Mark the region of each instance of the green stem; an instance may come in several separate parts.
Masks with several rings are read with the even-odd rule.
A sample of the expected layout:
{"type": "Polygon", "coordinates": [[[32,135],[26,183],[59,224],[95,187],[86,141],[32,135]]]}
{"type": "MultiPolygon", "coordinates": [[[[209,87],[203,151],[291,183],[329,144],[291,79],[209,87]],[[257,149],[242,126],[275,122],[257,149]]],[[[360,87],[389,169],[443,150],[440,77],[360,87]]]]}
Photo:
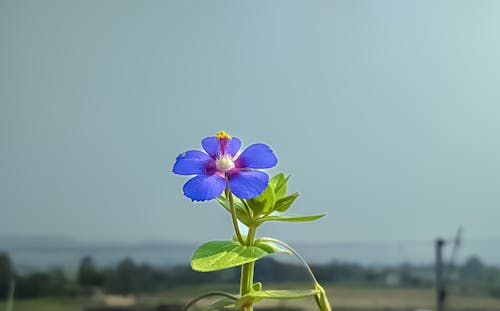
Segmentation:
{"type": "Polygon", "coordinates": [[[231,212],[231,216],[233,225],[237,238],[240,243],[240,244],[244,244],[244,242],[241,234],[239,228],[237,220],[236,211],[235,211],[233,195],[229,189],[228,184],[228,179],[226,175],[226,194],[228,197],[231,212]]]}
{"type": "Polygon", "coordinates": [[[235,232],[239,242],[242,244],[244,244],[244,242],[241,234],[239,228],[238,224],[237,219],[236,213],[234,205],[233,197],[231,192],[229,192],[229,196],[228,194],[231,212],[232,221],[235,232]]]}
{"type": "MultiPolygon", "coordinates": [[[[240,295],[243,296],[251,291],[253,286],[253,279],[255,262],[251,262],[246,264],[242,265],[241,274],[240,295]]],[[[249,246],[253,246],[255,241],[256,226],[250,226],[248,230],[246,245],[249,246]]],[[[240,311],[253,311],[253,304],[251,303],[247,305],[243,305],[240,309],[240,311]]]]}

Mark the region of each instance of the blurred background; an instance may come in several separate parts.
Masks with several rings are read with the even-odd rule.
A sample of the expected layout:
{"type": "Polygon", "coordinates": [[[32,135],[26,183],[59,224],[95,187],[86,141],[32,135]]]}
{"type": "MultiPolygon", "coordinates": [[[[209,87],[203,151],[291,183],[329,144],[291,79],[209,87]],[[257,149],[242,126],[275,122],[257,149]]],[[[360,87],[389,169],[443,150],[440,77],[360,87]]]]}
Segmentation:
{"type": "MultiPolygon", "coordinates": [[[[263,225],[257,236],[272,236],[288,242],[303,254],[326,287],[335,310],[437,310],[438,291],[446,292],[446,310],[500,310],[500,93],[500,2],[494,1],[88,1],[26,1],[0,0],[0,310],[172,310],[209,287],[238,291],[239,271],[231,269],[207,274],[190,271],[190,256],[201,242],[232,237],[231,219],[215,202],[193,203],[181,193],[186,178],[170,173],[177,154],[200,147],[201,139],[222,130],[242,139],[244,146],[258,142],[270,144],[280,160],[271,173],[291,174],[289,189],[302,194],[289,212],[299,214],[328,214],[325,218],[312,223],[263,225]],[[443,278],[436,283],[436,253],[440,253],[443,278]]],[[[308,288],[307,276],[293,259],[275,255],[257,264],[256,279],[268,287],[308,288]]],[[[313,309],[313,302],[264,304],[263,308],[313,309]]]]}

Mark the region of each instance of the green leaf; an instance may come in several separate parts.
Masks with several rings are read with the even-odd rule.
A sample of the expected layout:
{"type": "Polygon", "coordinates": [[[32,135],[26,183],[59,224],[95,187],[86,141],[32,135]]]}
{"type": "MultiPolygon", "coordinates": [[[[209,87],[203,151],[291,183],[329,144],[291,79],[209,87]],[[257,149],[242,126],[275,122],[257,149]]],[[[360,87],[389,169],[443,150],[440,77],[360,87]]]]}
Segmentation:
{"type": "Polygon", "coordinates": [[[259,215],[271,213],[273,211],[275,204],[275,195],[273,187],[269,183],[268,185],[261,195],[251,199],[245,200],[254,213],[255,217],[259,215]]]}
{"type": "Polygon", "coordinates": [[[254,304],[262,300],[267,299],[287,300],[292,299],[300,299],[308,297],[317,295],[318,291],[314,289],[312,290],[278,290],[256,291],[252,291],[244,295],[240,298],[238,302],[238,306],[242,306],[250,304],[254,304]]]}
{"type": "Polygon", "coordinates": [[[235,208],[236,216],[238,220],[239,220],[248,227],[249,226],[250,226],[252,222],[250,219],[246,210],[239,208],[235,208]]]}
{"type": "Polygon", "coordinates": [[[211,241],[200,246],[193,255],[191,262],[191,269],[202,272],[207,272],[219,270],[241,265],[255,261],[276,251],[268,248],[264,249],[257,246],[248,246],[242,245],[238,242],[234,241],[211,241]]]}
{"type": "Polygon", "coordinates": [[[255,246],[256,246],[264,250],[269,253],[284,253],[291,254],[291,252],[289,250],[283,249],[279,247],[274,243],[257,239],[255,242],[255,246]]]}
{"type": "MultiPolygon", "coordinates": [[[[229,199],[228,199],[224,196],[222,195],[216,198],[216,199],[222,206],[228,210],[230,210],[230,206],[229,199]]],[[[244,205],[242,201],[238,198],[233,196],[233,203],[235,207],[236,208],[240,208],[244,209],[244,205]]]]}
{"type": "Polygon", "coordinates": [[[276,201],[275,207],[274,209],[280,212],[284,212],[289,209],[289,208],[293,203],[299,196],[299,193],[293,193],[293,194],[286,196],[276,201]]]}
{"type": "Polygon", "coordinates": [[[266,299],[277,299],[281,300],[290,299],[300,299],[308,297],[315,296],[319,291],[315,289],[310,290],[276,290],[256,291],[252,291],[244,295],[241,300],[247,299],[247,297],[259,300],[266,299]]]}
{"type": "MultiPolygon", "coordinates": [[[[237,219],[247,226],[251,226],[251,220],[242,201],[238,198],[234,197],[233,202],[235,209],[237,219]]],[[[220,196],[215,199],[230,213],[231,213],[230,204],[228,199],[223,196],[220,196]]]]}
{"type": "Polygon", "coordinates": [[[290,176],[285,177],[284,173],[279,173],[271,178],[269,182],[272,186],[274,190],[276,197],[277,201],[278,200],[286,196],[287,190],[287,183],[290,177],[290,176]]]}
{"type": "Polygon", "coordinates": [[[273,221],[294,222],[304,222],[313,221],[317,219],[321,218],[325,216],[325,213],[320,215],[296,216],[280,215],[272,215],[263,217],[258,220],[257,223],[259,225],[267,221],[273,221]]]}

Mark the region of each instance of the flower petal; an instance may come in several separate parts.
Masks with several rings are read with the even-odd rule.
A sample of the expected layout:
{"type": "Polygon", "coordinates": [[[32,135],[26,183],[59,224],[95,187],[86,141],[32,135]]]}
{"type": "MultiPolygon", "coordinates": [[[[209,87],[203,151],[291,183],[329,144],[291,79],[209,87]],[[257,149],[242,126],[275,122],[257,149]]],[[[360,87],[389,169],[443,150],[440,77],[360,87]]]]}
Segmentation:
{"type": "MultiPolygon", "coordinates": [[[[215,137],[206,137],[201,142],[203,149],[213,158],[217,157],[218,155],[222,153],[219,140],[215,137]]],[[[241,140],[236,137],[233,137],[227,141],[226,150],[226,154],[233,156],[238,152],[241,147],[241,140]]]]}
{"type": "Polygon", "coordinates": [[[208,165],[213,159],[207,154],[201,151],[197,150],[190,150],[178,156],[175,163],[173,167],[173,173],[181,175],[185,175],[204,174],[205,170],[208,165]]]}
{"type": "Polygon", "coordinates": [[[226,154],[231,154],[229,155],[233,156],[238,152],[241,147],[241,140],[236,137],[232,137],[231,139],[227,141],[226,150],[226,154]]]}
{"type": "Polygon", "coordinates": [[[214,158],[218,155],[220,146],[219,141],[215,138],[217,137],[207,137],[203,139],[201,143],[204,150],[213,158],[214,158]]]}
{"type": "Polygon", "coordinates": [[[239,198],[244,199],[248,199],[253,198],[259,195],[264,191],[267,186],[269,181],[269,177],[266,173],[259,171],[251,171],[235,170],[235,172],[231,173],[228,178],[230,191],[239,198]]]}
{"type": "Polygon", "coordinates": [[[194,201],[202,201],[215,199],[217,197],[222,193],[225,188],[225,179],[217,175],[198,175],[187,181],[184,185],[183,189],[184,195],[190,198],[194,201]]]}
{"type": "Polygon", "coordinates": [[[271,168],[277,164],[278,160],[269,146],[261,143],[248,146],[240,155],[235,162],[236,166],[242,168],[254,168],[258,169],[265,168],[271,168]]]}

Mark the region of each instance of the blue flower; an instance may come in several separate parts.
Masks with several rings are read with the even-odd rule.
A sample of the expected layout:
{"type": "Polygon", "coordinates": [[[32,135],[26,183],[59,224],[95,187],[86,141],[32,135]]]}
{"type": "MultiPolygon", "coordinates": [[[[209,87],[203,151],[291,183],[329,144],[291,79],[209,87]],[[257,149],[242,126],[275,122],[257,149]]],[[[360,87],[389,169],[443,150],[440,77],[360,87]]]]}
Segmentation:
{"type": "Polygon", "coordinates": [[[234,195],[242,199],[249,199],[260,195],[268,185],[269,177],[266,173],[255,169],[271,168],[276,165],[278,161],[272,150],[267,145],[259,143],[248,146],[244,151],[238,154],[242,143],[238,138],[229,136],[226,132],[218,132],[215,137],[207,137],[202,140],[201,144],[205,152],[197,150],[191,150],[179,155],[173,167],[173,173],[181,175],[197,175],[185,183],[183,189],[184,195],[195,201],[211,200],[222,194],[227,184],[234,195]]]}

